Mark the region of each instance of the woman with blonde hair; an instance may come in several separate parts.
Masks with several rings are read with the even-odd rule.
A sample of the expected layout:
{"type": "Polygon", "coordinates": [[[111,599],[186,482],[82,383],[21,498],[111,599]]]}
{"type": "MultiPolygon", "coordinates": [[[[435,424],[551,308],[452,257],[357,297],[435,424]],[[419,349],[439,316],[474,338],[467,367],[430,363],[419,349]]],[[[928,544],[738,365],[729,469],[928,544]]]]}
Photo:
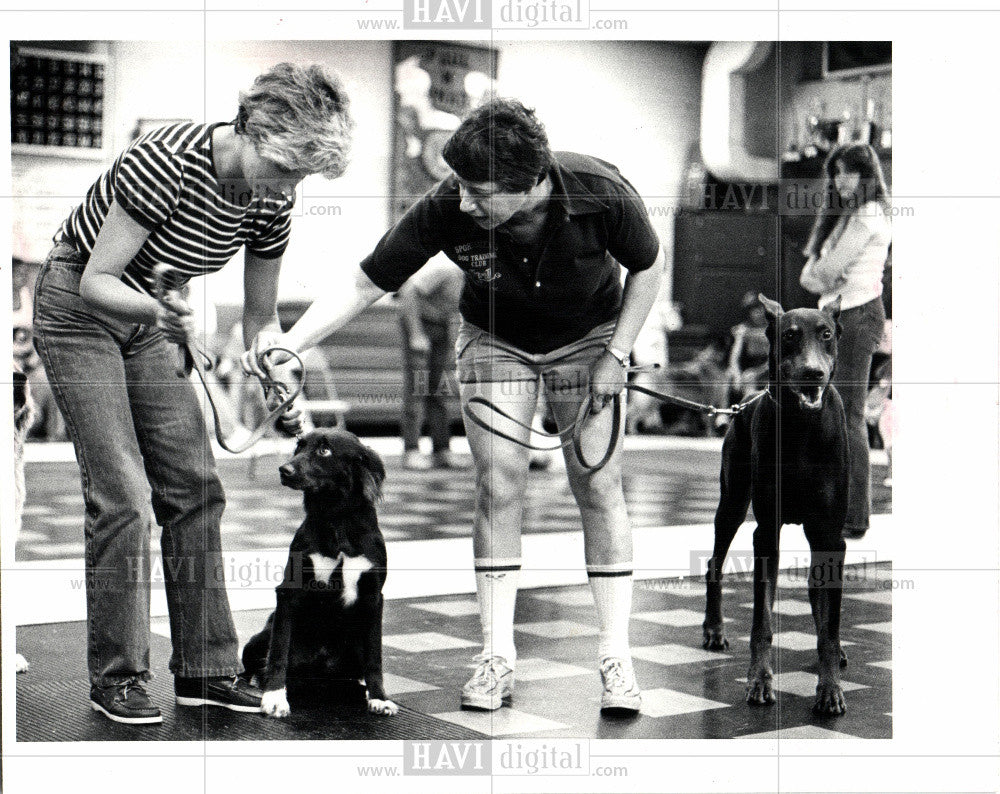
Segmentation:
{"type": "Polygon", "coordinates": [[[824,306],[840,296],[841,304],[838,360],[833,381],[843,400],[846,414],[851,472],[848,493],[848,508],[844,537],[861,538],[867,532],[871,505],[868,439],[864,415],[872,358],[884,331],[885,313],[882,300],[883,273],[891,240],[889,195],[876,151],[868,144],[849,144],[832,150],[824,166],[824,201],[816,219],[804,253],[808,258],[800,277],[801,286],[819,295],[819,307],[824,306]]]}
{"type": "MultiPolygon", "coordinates": [[[[35,340],[75,449],[84,491],[88,656],[91,707],[117,723],[156,723],[163,719],[141,684],[149,679],[149,582],[150,504],[160,527],[163,568],[173,650],[169,665],[179,706],[217,705],[236,711],[260,711],[260,692],[239,678],[238,642],[223,581],[220,526],[225,499],[192,383],[175,375],[177,344],[192,340],[192,309],[178,299],[165,305],[156,299],[155,268],[166,264],[178,274],[178,284],[221,269],[241,248],[245,248],[243,326],[247,345],[262,329],[279,330],[276,305],[279,270],[288,239],[295,187],[308,173],[337,178],[346,168],[353,127],[347,95],[340,79],[320,65],[303,66],[281,63],[260,76],[241,96],[235,122],[175,124],[151,131],[128,145],[59,228],[36,283],[35,340]]],[[[298,417],[288,414],[284,420],[294,428],[298,417]]]]}

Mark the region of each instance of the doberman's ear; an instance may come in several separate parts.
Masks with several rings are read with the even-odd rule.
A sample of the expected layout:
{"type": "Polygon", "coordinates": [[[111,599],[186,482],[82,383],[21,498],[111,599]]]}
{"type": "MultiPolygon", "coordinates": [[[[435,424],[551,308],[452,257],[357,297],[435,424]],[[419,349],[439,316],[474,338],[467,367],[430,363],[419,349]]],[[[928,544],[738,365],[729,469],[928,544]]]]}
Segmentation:
{"type": "Polygon", "coordinates": [[[758,301],[763,305],[765,312],[770,320],[774,321],[784,313],[784,311],[779,303],[764,296],[763,293],[758,293],[758,301]]]}
{"type": "Polygon", "coordinates": [[[838,295],[834,300],[826,304],[822,308],[822,312],[828,315],[834,322],[839,336],[841,329],[839,322],[839,319],[841,311],[841,304],[842,296],[838,295]]]}
{"type": "Polygon", "coordinates": [[[356,460],[362,481],[362,488],[365,499],[373,504],[382,498],[382,485],[385,478],[385,469],[380,457],[369,446],[359,445],[359,450],[356,455],[356,460]]]}

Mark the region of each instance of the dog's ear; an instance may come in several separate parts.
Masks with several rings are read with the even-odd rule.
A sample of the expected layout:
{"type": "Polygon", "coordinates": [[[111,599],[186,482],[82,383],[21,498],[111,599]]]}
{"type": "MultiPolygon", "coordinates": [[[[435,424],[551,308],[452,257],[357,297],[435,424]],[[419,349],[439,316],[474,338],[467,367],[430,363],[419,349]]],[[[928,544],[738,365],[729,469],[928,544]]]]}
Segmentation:
{"type": "Polygon", "coordinates": [[[821,311],[832,319],[835,325],[837,331],[837,335],[840,336],[841,328],[839,321],[841,310],[842,295],[838,295],[835,299],[822,307],[821,311]]]}
{"type": "Polygon", "coordinates": [[[779,303],[764,296],[763,293],[758,293],[758,301],[764,306],[765,313],[770,321],[773,322],[785,312],[779,303]]]}
{"type": "Polygon", "coordinates": [[[355,458],[359,471],[362,483],[363,495],[368,502],[374,503],[381,499],[382,493],[382,487],[385,477],[385,470],[381,459],[376,452],[369,447],[361,444],[355,458]]]}

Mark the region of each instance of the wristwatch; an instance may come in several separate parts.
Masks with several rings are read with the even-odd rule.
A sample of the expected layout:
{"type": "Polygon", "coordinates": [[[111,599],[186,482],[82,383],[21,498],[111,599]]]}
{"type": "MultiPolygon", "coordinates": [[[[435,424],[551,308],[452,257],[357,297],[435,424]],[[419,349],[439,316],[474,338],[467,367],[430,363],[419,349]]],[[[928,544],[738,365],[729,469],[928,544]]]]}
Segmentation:
{"type": "Polygon", "coordinates": [[[630,353],[621,351],[608,343],[604,349],[613,356],[621,364],[623,368],[627,368],[630,363],[630,353]]]}

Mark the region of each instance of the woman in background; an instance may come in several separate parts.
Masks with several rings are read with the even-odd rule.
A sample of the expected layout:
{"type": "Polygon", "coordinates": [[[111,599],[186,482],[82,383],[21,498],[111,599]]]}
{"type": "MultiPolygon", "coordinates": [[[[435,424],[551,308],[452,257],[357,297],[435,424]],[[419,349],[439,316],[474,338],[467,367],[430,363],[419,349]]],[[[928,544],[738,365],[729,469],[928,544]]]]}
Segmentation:
{"type": "Polygon", "coordinates": [[[746,314],[745,319],[731,328],[732,341],[727,362],[726,377],[728,385],[727,403],[736,403],[755,391],[766,387],[770,344],[766,334],[767,320],[763,307],[752,290],[744,294],[741,302],[746,314]]]}
{"type": "Polygon", "coordinates": [[[848,509],[844,532],[846,538],[862,538],[867,531],[871,504],[869,456],[865,409],[872,358],[883,334],[885,315],[882,299],[883,273],[891,240],[889,196],[878,155],[868,144],[849,144],[833,150],[825,163],[824,205],[818,213],[805,252],[807,260],[799,279],[804,288],[819,295],[820,308],[841,295],[839,355],[833,381],[843,400],[846,412],[851,472],[848,493],[848,509]]]}
{"type": "MultiPolygon", "coordinates": [[[[161,534],[163,569],[173,651],[169,665],[179,706],[217,705],[236,711],[259,712],[261,693],[241,679],[237,637],[221,572],[220,522],[225,502],[196,392],[189,380],[176,377],[177,344],[193,340],[192,309],[179,299],[167,305],[156,300],[155,267],[163,263],[177,272],[179,284],[222,268],[241,248],[245,248],[243,327],[247,345],[261,330],[279,331],[276,302],[280,265],[288,240],[295,187],[307,174],[342,175],[353,126],[342,83],[322,67],[279,64],[258,78],[240,98],[237,119],[229,123],[181,123],[151,131],[129,145],[91,187],[60,228],[35,285],[35,342],[77,454],[84,495],[88,657],[91,707],[117,723],[161,723],[162,716],[141,685],[149,680],[150,500],[161,534]]],[[[285,425],[295,427],[296,417],[288,414],[285,425]]]]}

